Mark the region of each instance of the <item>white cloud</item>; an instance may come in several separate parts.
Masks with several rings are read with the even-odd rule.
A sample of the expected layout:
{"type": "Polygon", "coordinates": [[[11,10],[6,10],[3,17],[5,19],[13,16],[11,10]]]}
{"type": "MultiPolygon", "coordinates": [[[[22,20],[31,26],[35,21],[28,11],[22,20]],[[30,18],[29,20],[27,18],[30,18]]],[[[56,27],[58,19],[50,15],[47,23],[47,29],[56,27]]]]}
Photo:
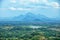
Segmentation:
{"type": "Polygon", "coordinates": [[[31,2],[36,4],[36,3],[40,4],[44,3],[44,4],[48,3],[48,0],[28,0],[31,2]]]}
{"type": "Polygon", "coordinates": [[[12,10],[18,10],[22,11],[27,10],[31,10],[33,8],[17,8],[11,7],[7,9],[12,10]]]}
{"type": "MultiPolygon", "coordinates": [[[[25,8],[26,6],[28,7],[37,6],[35,5],[39,6],[37,5],[42,6],[39,4],[45,4],[46,5],[47,4],[48,6],[48,0],[20,0],[19,2],[21,6],[22,4],[25,8]]],[[[45,8],[46,8],[46,7],[45,6],[45,8]]]]}
{"type": "Polygon", "coordinates": [[[42,0],[42,4],[43,3],[46,5],[50,5],[50,2],[47,0],[42,0]]]}
{"type": "Polygon", "coordinates": [[[11,10],[16,10],[16,8],[12,7],[8,8],[11,10]]]}
{"type": "Polygon", "coordinates": [[[31,10],[31,8],[17,8],[17,10],[31,10]]]}
{"type": "Polygon", "coordinates": [[[51,8],[47,6],[32,6],[31,9],[35,9],[44,8],[51,8]]]}
{"type": "Polygon", "coordinates": [[[17,10],[25,10],[22,8],[17,8],[17,10]]]}
{"type": "Polygon", "coordinates": [[[48,3],[48,0],[41,0],[45,3],[48,3]]]}
{"type": "Polygon", "coordinates": [[[40,3],[41,0],[28,0],[31,2],[36,3],[40,3]]]}
{"type": "Polygon", "coordinates": [[[53,2],[52,1],[51,6],[55,8],[59,8],[59,3],[55,2],[53,2]]]}
{"type": "MultiPolygon", "coordinates": [[[[48,8],[52,7],[55,8],[59,8],[59,4],[56,2],[50,2],[47,0],[19,0],[19,5],[21,5],[21,7],[30,7],[30,8],[34,7],[38,7],[39,6],[41,8],[48,8]]],[[[30,10],[32,9],[21,8],[17,8],[17,9],[13,7],[9,9],[14,10],[30,10]]],[[[16,2],[16,0],[14,0],[11,2],[16,2]]]]}
{"type": "Polygon", "coordinates": [[[28,3],[28,1],[26,0],[21,0],[18,2],[22,5],[27,5],[28,3]]]}
{"type": "Polygon", "coordinates": [[[11,3],[16,3],[16,0],[10,0],[11,3]]]}

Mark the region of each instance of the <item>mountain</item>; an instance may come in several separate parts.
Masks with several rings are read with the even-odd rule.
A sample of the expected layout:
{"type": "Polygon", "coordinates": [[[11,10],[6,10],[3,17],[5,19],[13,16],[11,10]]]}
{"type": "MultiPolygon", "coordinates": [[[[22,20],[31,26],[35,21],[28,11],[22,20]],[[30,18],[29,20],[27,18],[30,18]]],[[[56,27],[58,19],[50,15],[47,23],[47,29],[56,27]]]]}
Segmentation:
{"type": "Polygon", "coordinates": [[[43,15],[39,14],[35,14],[28,12],[30,13],[27,13],[23,15],[16,16],[12,18],[2,19],[0,19],[0,25],[45,25],[56,24],[60,24],[60,19],[59,21],[51,18],[49,18],[43,15]]]}
{"type": "MultiPolygon", "coordinates": [[[[4,20],[4,21],[18,21],[18,22],[20,21],[20,22],[22,22],[22,23],[56,23],[57,22],[57,23],[60,22],[60,20],[55,20],[56,19],[49,18],[45,16],[40,14],[34,14],[34,13],[30,13],[30,12],[27,13],[23,15],[23,14],[22,15],[16,16],[15,17],[9,19],[8,17],[7,19],[2,19],[2,22],[4,20]]],[[[0,19],[1,20],[1,19],[0,19]]]]}
{"type": "Polygon", "coordinates": [[[14,21],[18,21],[27,22],[47,22],[52,20],[47,17],[43,15],[30,13],[26,13],[28,14],[18,16],[13,18],[14,21]]]}

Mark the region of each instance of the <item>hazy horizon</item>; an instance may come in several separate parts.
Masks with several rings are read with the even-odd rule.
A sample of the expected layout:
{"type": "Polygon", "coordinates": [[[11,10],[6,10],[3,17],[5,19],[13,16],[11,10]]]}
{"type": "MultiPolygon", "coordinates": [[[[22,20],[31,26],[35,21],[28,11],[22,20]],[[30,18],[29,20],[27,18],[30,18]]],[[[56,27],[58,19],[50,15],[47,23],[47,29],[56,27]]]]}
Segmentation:
{"type": "Polygon", "coordinates": [[[26,13],[26,16],[28,12],[29,14],[29,12],[35,15],[35,14],[38,15],[39,14],[47,17],[53,19],[60,20],[60,2],[59,4],[60,1],[58,0],[0,0],[0,19],[14,19],[12,18],[17,17],[21,15],[25,15],[26,13]]]}

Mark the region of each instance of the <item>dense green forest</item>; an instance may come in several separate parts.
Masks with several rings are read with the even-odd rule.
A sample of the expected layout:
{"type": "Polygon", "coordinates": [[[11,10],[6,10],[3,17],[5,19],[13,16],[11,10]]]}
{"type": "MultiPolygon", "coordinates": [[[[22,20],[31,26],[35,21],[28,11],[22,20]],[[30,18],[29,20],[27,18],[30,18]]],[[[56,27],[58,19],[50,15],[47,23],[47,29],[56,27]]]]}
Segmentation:
{"type": "Polygon", "coordinates": [[[47,25],[40,25],[42,26],[38,25],[40,26],[32,25],[27,26],[29,25],[21,25],[17,26],[11,25],[2,25],[4,26],[0,26],[0,40],[60,40],[60,26],[58,25],[52,25],[54,26],[50,25],[49,26],[47,25]]]}

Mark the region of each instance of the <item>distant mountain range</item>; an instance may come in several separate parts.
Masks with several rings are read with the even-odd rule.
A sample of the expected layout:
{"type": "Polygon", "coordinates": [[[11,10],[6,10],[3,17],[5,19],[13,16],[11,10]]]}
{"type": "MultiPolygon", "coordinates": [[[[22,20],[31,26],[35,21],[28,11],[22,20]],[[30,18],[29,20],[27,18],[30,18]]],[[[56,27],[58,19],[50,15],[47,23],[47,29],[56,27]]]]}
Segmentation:
{"type": "MultiPolygon", "coordinates": [[[[20,15],[9,19],[9,18],[8,19],[4,19],[2,21],[5,20],[5,21],[20,21],[20,22],[24,22],[24,23],[46,23],[47,22],[49,23],[49,22],[57,22],[57,23],[60,22],[59,20],[55,20],[56,19],[49,18],[45,16],[40,14],[33,14],[33,13],[30,13],[30,12],[24,15],[20,15]]],[[[0,20],[1,20],[1,19],[0,20]]]]}

